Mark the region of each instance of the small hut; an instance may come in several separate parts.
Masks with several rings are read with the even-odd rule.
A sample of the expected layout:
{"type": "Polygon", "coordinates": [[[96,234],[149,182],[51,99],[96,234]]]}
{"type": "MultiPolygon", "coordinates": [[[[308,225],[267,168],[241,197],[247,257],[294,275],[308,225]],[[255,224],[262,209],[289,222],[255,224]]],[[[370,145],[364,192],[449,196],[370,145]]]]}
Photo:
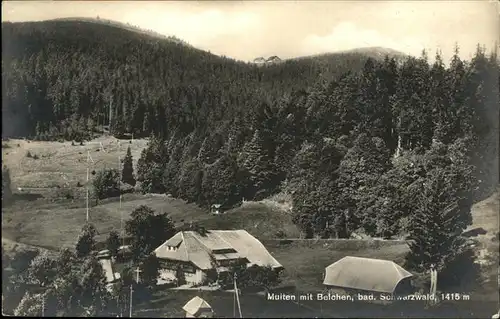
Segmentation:
{"type": "Polygon", "coordinates": [[[185,317],[188,318],[212,318],[213,316],[213,311],[210,305],[203,299],[197,296],[196,296],[184,305],[183,310],[186,312],[185,317]]]}

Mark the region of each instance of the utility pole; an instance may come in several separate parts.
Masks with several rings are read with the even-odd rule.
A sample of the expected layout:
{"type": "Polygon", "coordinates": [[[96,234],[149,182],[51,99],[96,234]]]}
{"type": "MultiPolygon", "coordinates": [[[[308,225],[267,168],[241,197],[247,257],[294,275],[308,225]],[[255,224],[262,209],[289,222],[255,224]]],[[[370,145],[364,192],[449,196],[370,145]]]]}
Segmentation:
{"type": "Polygon", "coordinates": [[[130,302],[129,313],[129,317],[132,317],[132,304],[133,296],[133,292],[132,283],[130,286],[130,302]]]}
{"type": "Polygon", "coordinates": [[[87,151],[87,174],[86,197],[86,220],[88,223],[89,219],[89,161],[92,161],[93,164],[94,162],[90,154],[90,151],[87,151]]]}
{"type": "Polygon", "coordinates": [[[239,294],[237,285],[236,281],[237,277],[236,271],[234,274],[234,288],[236,300],[238,306],[239,316],[241,318],[242,318],[241,305],[240,306],[239,294]]]}
{"type": "Polygon", "coordinates": [[[109,129],[109,133],[111,134],[111,130],[112,114],[112,99],[110,100],[109,109],[109,121],[108,125],[109,129]]]}
{"type": "Polygon", "coordinates": [[[119,180],[118,184],[119,190],[119,204],[121,224],[121,232],[122,242],[122,246],[124,246],[124,239],[123,224],[123,220],[122,201],[121,187],[122,173],[121,165],[120,148],[120,142],[118,139],[118,162],[119,180]]]}

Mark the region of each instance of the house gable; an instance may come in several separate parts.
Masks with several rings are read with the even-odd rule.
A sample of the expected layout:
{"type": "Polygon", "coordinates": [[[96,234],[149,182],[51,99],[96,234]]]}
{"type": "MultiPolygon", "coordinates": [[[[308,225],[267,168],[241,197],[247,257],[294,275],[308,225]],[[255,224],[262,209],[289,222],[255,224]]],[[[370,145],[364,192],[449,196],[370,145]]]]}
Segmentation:
{"type": "Polygon", "coordinates": [[[264,246],[254,237],[244,230],[210,230],[203,234],[193,231],[186,231],[178,233],[155,250],[157,257],[161,259],[167,259],[188,262],[190,262],[198,268],[202,270],[207,270],[216,267],[228,267],[235,262],[240,261],[261,266],[270,266],[274,268],[282,268],[282,266],[272,257],[264,246]]]}

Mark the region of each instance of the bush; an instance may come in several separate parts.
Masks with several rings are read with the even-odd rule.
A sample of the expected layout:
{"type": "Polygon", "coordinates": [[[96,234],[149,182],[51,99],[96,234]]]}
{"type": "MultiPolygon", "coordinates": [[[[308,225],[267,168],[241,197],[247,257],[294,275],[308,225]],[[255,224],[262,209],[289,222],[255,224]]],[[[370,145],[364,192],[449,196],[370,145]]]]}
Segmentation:
{"type": "Polygon", "coordinates": [[[34,156],[33,154],[33,159],[35,160],[39,159],[39,156],[35,154],[34,156]]]}
{"type": "Polygon", "coordinates": [[[282,239],[280,238],[284,238],[286,237],[286,233],[282,230],[278,230],[275,235],[276,237],[282,239]]]}
{"type": "Polygon", "coordinates": [[[116,257],[118,254],[119,249],[120,245],[120,238],[117,232],[116,231],[112,231],[106,241],[106,247],[110,252],[111,256],[116,257]]]}
{"type": "Polygon", "coordinates": [[[110,197],[118,196],[120,194],[119,183],[119,172],[115,169],[104,169],[106,170],[99,171],[93,180],[94,192],[97,198],[98,199],[102,199],[110,197]]]}
{"type": "Polygon", "coordinates": [[[30,151],[27,151],[26,156],[28,158],[32,158],[32,155],[30,151]]]}
{"type": "Polygon", "coordinates": [[[66,199],[74,199],[75,197],[72,191],[71,190],[71,189],[66,188],[62,190],[61,195],[63,197],[66,199]]]}

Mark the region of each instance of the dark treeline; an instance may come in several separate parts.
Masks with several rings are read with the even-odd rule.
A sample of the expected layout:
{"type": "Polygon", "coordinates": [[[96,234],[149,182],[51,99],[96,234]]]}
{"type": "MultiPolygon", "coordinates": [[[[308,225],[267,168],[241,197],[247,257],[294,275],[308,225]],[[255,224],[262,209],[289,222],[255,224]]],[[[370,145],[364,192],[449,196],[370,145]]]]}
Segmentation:
{"type": "Polygon", "coordinates": [[[10,122],[11,134],[34,136],[42,139],[87,137],[89,130],[111,119],[111,131],[116,137],[126,133],[151,137],[149,145],[141,154],[135,176],[143,192],[166,193],[205,206],[216,203],[234,207],[244,199],[258,200],[280,191],[292,194],[294,222],[309,236],[350,238],[354,232],[383,237],[407,236],[415,241],[408,262],[421,271],[433,263],[440,269],[451,267],[467,246],[459,235],[471,221],[470,209],[473,202],[489,194],[498,182],[499,74],[496,52],[488,54],[479,46],[471,61],[461,61],[457,49],[448,67],[438,53],[431,64],[425,54],[400,61],[394,58],[357,60],[361,56],[340,56],[336,66],[324,72],[310,60],[293,61],[261,68],[219,57],[177,44],[151,39],[110,27],[103,42],[102,26],[57,22],[41,24],[2,24],[4,50],[2,54],[4,99],[3,114],[10,122]]]}
{"type": "Polygon", "coordinates": [[[24,23],[2,23],[2,43],[3,135],[33,137],[45,140],[63,138],[68,140],[90,138],[88,132],[95,130],[100,131],[100,126],[111,123],[113,134],[132,133],[139,137],[153,133],[167,136],[177,129],[185,136],[195,129],[202,133],[212,131],[220,127],[222,123],[234,118],[246,118],[248,113],[261,101],[272,100],[291,90],[306,87],[315,81],[320,73],[330,76],[340,75],[351,69],[360,69],[367,55],[360,53],[335,54],[330,64],[327,60],[306,59],[262,67],[214,55],[183,44],[176,40],[160,39],[111,25],[80,21],[55,21],[24,23]]]}
{"type": "MultiPolygon", "coordinates": [[[[347,74],[340,79],[314,85],[311,89],[295,91],[271,103],[261,103],[248,118],[235,117],[232,121],[219,123],[219,130],[200,133],[196,130],[184,137],[176,130],[167,139],[153,138],[148,148],[144,150],[138,164],[137,177],[144,192],[165,192],[201,205],[216,203],[231,205],[239,203],[243,199],[260,199],[275,192],[288,190],[293,194],[295,219],[307,235],[347,237],[361,227],[367,234],[388,237],[400,234],[408,229],[405,225],[411,222],[409,214],[417,209],[415,196],[423,192],[417,185],[440,177],[439,183],[456,183],[449,186],[455,194],[447,194],[450,204],[458,201],[461,207],[488,194],[498,182],[498,167],[496,163],[498,151],[498,76],[496,55],[487,56],[480,48],[471,62],[461,61],[457,52],[449,67],[445,67],[439,55],[431,65],[425,55],[419,58],[410,58],[400,65],[391,58],[379,63],[369,59],[361,72],[347,74]]],[[[441,203],[447,203],[446,199],[435,199],[441,203]]]]}

